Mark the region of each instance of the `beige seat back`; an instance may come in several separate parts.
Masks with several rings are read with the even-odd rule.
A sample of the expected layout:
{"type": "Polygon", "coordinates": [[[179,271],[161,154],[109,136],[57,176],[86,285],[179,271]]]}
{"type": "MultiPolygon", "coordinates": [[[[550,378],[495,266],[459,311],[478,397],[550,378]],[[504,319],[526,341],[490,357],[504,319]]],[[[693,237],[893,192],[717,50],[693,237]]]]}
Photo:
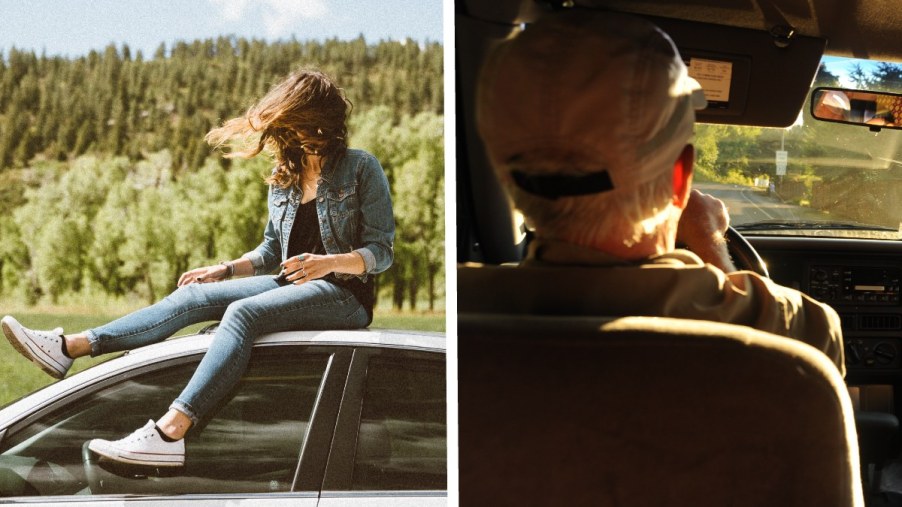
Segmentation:
{"type": "MultiPolygon", "coordinates": [[[[461,505],[760,506],[863,506],[854,423],[848,392],[835,366],[819,351],[801,342],[734,325],[671,318],[631,317],[615,319],[479,312],[466,303],[458,324],[459,445],[461,505]]],[[[460,300],[479,288],[479,298],[490,297],[498,288],[466,282],[458,291],[460,300]]]]}

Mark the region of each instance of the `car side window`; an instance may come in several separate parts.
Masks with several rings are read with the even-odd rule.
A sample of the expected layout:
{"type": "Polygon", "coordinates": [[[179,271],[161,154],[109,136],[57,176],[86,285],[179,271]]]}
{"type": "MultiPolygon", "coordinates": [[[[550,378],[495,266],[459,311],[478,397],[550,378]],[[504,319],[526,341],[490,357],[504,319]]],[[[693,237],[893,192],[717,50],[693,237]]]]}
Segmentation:
{"type": "Polygon", "coordinates": [[[184,467],[170,470],[120,465],[101,459],[86,449],[85,443],[94,438],[118,439],[162,414],[187,382],[197,365],[197,361],[148,372],[103,388],[45,416],[4,440],[0,449],[0,496],[96,494],[158,494],[274,492],[290,490],[303,441],[329,358],[326,352],[313,353],[300,348],[274,347],[256,351],[242,380],[211,418],[191,430],[186,439],[186,463],[184,467]]]}
{"type": "Polygon", "coordinates": [[[368,367],[353,471],[352,490],[447,490],[447,452],[445,366],[442,361],[372,356],[368,367]]]}

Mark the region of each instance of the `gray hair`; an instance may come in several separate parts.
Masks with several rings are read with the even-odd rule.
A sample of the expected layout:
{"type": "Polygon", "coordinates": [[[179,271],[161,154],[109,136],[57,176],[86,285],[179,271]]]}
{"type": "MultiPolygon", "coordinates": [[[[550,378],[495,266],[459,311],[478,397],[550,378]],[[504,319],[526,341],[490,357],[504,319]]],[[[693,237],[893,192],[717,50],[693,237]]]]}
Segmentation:
{"type": "Polygon", "coordinates": [[[523,213],[529,226],[535,229],[537,235],[551,239],[563,239],[586,236],[622,239],[623,243],[628,247],[638,242],[645,236],[653,234],[677,212],[673,202],[673,173],[666,170],[650,180],[632,187],[584,196],[547,199],[525,191],[516,185],[510,175],[513,170],[533,174],[586,174],[585,170],[574,169],[574,159],[547,155],[528,159],[521,157],[502,168],[498,168],[498,175],[516,209],[523,213]]]}

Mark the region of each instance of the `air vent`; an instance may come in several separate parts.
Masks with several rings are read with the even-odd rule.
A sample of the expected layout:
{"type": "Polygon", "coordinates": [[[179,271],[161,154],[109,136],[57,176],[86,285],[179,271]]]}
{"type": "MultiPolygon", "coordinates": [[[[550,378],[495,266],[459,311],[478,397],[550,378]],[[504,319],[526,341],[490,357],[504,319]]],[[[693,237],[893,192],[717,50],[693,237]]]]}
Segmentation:
{"type": "Polygon", "coordinates": [[[876,331],[885,330],[897,330],[902,329],[902,316],[895,314],[864,314],[859,316],[859,329],[862,330],[876,331]]]}
{"type": "Polygon", "coordinates": [[[841,323],[841,327],[844,332],[855,331],[857,328],[857,314],[851,313],[839,313],[841,323]]]}

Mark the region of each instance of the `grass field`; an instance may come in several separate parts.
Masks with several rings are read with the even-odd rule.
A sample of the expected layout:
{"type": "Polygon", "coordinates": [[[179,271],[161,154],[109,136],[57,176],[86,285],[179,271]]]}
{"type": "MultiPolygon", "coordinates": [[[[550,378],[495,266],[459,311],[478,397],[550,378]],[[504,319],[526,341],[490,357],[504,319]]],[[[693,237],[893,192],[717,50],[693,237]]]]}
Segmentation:
{"type": "MultiPolygon", "coordinates": [[[[0,406],[4,405],[55,381],[14,350],[5,339],[0,338],[0,396],[0,406]]],[[[76,332],[103,324],[120,316],[121,314],[105,315],[91,315],[80,312],[72,314],[70,310],[56,311],[42,308],[40,312],[19,311],[12,314],[23,324],[30,328],[46,330],[61,327],[68,332],[76,332]]],[[[445,332],[445,312],[398,312],[377,310],[371,328],[385,328],[445,332]]],[[[75,362],[71,373],[83,370],[116,355],[111,354],[100,358],[83,358],[75,362]]],[[[176,336],[190,334],[204,327],[208,323],[203,323],[183,329],[176,336]]]]}

